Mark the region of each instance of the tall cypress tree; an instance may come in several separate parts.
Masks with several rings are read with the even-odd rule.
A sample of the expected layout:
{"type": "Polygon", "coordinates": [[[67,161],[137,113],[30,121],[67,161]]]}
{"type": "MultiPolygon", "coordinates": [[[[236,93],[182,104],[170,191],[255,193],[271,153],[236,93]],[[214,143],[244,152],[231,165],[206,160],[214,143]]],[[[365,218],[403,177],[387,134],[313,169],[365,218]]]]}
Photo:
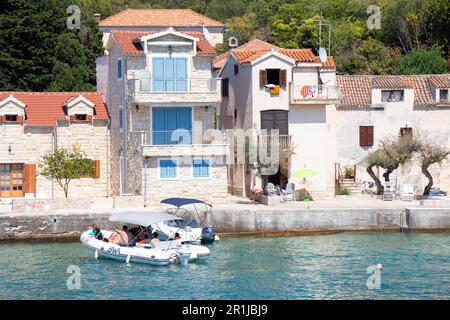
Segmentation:
{"type": "Polygon", "coordinates": [[[0,7],[0,90],[49,91],[62,91],[95,90],[95,57],[101,54],[101,36],[94,22],[92,17],[84,17],[82,12],[81,28],[73,30],[68,29],[66,22],[68,17],[67,8],[71,5],[80,5],[78,0],[2,0],[0,7]]]}

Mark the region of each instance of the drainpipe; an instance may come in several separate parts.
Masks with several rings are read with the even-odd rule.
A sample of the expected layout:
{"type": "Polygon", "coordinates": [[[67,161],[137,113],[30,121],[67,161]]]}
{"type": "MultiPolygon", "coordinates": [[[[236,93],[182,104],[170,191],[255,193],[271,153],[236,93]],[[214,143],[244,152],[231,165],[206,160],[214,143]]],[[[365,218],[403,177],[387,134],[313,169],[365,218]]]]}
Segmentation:
{"type": "Polygon", "coordinates": [[[145,158],[144,163],[144,208],[147,207],[147,174],[148,164],[148,160],[149,159],[145,158]]]}
{"type": "MultiPolygon", "coordinates": [[[[58,123],[57,125],[57,121],[55,118],[55,126],[54,124],[53,128],[52,139],[53,137],[52,146],[52,151],[53,155],[56,151],[57,149],[57,129],[58,123]]],[[[54,179],[52,179],[51,182],[51,197],[54,198],[54,179]]]]}
{"type": "Polygon", "coordinates": [[[124,65],[125,71],[125,75],[123,80],[124,82],[125,101],[124,106],[125,110],[124,115],[124,170],[123,185],[124,193],[126,194],[130,193],[128,191],[128,109],[129,111],[128,105],[129,103],[128,92],[127,77],[128,79],[127,70],[127,63],[126,59],[124,59],[125,61],[124,65]]]}
{"type": "Polygon", "coordinates": [[[109,194],[109,185],[110,181],[109,177],[110,153],[110,149],[108,141],[109,137],[111,120],[109,119],[108,119],[106,127],[107,128],[105,136],[106,150],[106,195],[107,199],[110,195],[109,194]]]}

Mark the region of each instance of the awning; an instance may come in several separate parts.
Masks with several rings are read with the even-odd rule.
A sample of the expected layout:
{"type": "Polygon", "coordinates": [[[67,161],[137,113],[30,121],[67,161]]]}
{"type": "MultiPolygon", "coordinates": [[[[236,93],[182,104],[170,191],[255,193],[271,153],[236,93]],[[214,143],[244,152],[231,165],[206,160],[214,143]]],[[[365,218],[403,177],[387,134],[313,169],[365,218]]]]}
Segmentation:
{"type": "Polygon", "coordinates": [[[153,224],[166,221],[177,220],[184,220],[174,215],[162,212],[123,212],[121,213],[115,214],[110,217],[109,220],[123,223],[127,223],[144,226],[149,226],[153,224]]]}
{"type": "Polygon", "coordinates": [[[161,200],[160,203],[163,204],[167,204],[172,205],[178,207],[185,206],[183,205],[195,204],[199,203],[207,205],[211,207],[213,206],[201,200],[192,198],[166,198],[168,199],[161,200]]]}

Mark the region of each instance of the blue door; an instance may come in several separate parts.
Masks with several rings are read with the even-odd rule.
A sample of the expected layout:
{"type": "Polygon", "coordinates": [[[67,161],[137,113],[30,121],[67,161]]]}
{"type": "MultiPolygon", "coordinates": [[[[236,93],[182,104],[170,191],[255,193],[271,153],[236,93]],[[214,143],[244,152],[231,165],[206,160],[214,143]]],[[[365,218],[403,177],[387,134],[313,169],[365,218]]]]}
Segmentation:
{"type": "Polygon", "coordinates": [[[152,130],[153,144],[156,145],[183,144],[191,144],[192,138],[192,108],[188,107],[152,107],[152,130]],[[178,129],[185,129],[181,131],[175,131],[178,129]]]}
{"type": "Polygon", "coordinates": [[[166,58],[152,58],[153,78],[153,91],[158,92],[187,92],[187,85],[188,81],[187,76],[187,58],[177,58],[170,57],[166,58]]]}

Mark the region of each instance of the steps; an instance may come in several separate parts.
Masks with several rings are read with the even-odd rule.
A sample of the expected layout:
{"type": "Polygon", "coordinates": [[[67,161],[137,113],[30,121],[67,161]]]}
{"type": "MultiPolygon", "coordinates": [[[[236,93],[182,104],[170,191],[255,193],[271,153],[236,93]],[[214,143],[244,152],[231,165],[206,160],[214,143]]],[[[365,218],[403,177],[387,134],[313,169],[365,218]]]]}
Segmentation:
{"type": "Polygon", "coordinates": [[[349,190],[351,194],[360,194],[361,192],[361,186],[357,183],[356,183],[354,179],[343,179],[343,182],[341,186],[342,189],[345,188],[349,190]]]}

